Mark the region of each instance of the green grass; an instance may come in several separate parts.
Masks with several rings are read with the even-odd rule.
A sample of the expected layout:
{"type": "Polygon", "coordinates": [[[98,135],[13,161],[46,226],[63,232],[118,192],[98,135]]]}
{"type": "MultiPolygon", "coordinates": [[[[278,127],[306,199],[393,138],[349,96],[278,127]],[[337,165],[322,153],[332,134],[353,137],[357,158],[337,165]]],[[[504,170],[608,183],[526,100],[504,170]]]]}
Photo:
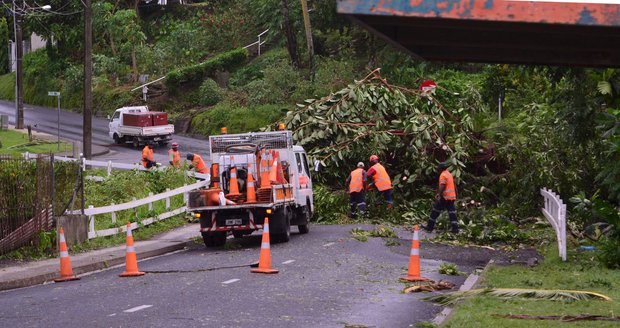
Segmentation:
{"type": "MultiPolygon", "coordinates": [[[[27,134],[11,130],[0,131],[0,141],[1,145],[0,150],[0,155],[18,155],[25,152],[34,153],[41,153],[58,152],[58,144],[52,140],[46,140],[39,138],[33,138],[33,142],[29,142],[27,134]]],[[[72,145],[62,142],[60,143],[60,151],[72,151],[72,145]]]]}
{"type": "Polygon", "coordinates": [[[604,321],[580,321],[568,323],[548,320],[528,320],[497,318],[492,314],[563,315],[595,314],[620,316],[620,270],[610,270],[601,266],[591,252],[569,252],[569,258],[567,262],[563,262],[558,258],[557,248],[551,247],[546,250],[545,261],[537,267],[531,268],[519,265],[505,266],[492,266],[484,275],[481,287],[509,288],[550,289],[581,290],[597,292],[611,297],[613,301],[577,301],[573,302],[521,299],[504,300],[493,297],[484,296],[471,298],[456,307],[454,314],[446,324],[446,327],[564,327],[568,325],[572,327],[618,327],[618,322],[604,321]]]}

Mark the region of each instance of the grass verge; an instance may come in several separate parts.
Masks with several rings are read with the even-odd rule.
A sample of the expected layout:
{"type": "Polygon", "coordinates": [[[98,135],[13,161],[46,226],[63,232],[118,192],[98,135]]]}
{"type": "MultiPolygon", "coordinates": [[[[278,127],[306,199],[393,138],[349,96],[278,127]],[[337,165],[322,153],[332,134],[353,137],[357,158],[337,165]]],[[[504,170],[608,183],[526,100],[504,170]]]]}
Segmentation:
{"type": "Polygon", "coordinates": [[[59,147],[57,142],[52,140],[47,140],[33,137],[32,142],[28,140],[28,134],[9,130],[5,131],[0,131],[0,154],[5,155],[18,155],[25,152],[34,153],[43,153],[71,151],[72,149],[72,145],[62,142],[59,147]]]}
{"type": "Polygon", "coordinates": [[[481,288],[515,288],[581,290],[601,293],[612,298],[612,301],[560,301],[525,299],[503,299],[487,296],[480,296],[469,299],[457,306],[451,319],[446,323],[445,327],[564,327],[568,324],[572,327],[618,327],[618,322],[606,321],[579,321],[568,323],[557,320],[536,320],[510,319],[494,317],[495,314],[557,315],[575,315],[588,314],[610,316],[618,316],[620,312],[620,270],[612,270],[604,268],[596,259],[595,253],[579,251],[569,252],[569,261],[563,262],[559,259],[557,253],[557,248],[549,246],[546,250],[545,261],[540,265],[532,268],[519,265],[505,266],[491,266],[483,278],[481,288]]]}

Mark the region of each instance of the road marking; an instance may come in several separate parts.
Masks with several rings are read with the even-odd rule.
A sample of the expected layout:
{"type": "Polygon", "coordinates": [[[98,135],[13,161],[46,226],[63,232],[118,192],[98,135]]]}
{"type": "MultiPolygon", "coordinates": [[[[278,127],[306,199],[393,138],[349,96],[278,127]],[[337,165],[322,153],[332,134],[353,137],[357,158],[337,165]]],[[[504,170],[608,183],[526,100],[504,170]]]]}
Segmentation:
{"type": "Polygon", "coordinates": [[[295,262],[295,260],[288,260],[284,262],[281,263],[284,264],[289,264],[295,262]]]}
{"type": "Polygon", "coordinates": [[[330,243],[325,244],[322,246],[326,247],[336,244],[334,242],[330,242],[330,243]]]}
{"type": "Polygon", "coordinates": [[[111,313],[113,314],[107,315],[110,317],[116,316],[116,313],[111,313]]]}
{"type": "Polygon", "coordinates": [[[127,313],[132,313],[138,311],[148,308],[152,307],[154,305],[142,305],[126,310],[123,311],[127,313]]]}
{"type": "Polygon", "coordinates": [[[230,284],[238,281],[241,279],[232,279],[222,282],[222,284],[230,284]]]}

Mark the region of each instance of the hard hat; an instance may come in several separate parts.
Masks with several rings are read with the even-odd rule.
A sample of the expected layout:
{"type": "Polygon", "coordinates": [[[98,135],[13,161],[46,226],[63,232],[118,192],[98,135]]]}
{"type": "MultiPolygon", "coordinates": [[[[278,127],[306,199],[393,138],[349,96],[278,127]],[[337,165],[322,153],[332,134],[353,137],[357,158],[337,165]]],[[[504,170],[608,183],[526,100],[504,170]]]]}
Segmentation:
{"type": "Polygon", "coordinates": [[[192,153],[188,153],[186,157],[188,161],[189,159],[190,161],[194,159],[194,154],[192,153]]]}
{"type": "Polygon", "coordinates": [[[378,161],[378,156],[376,155],[371,155],[369,159],[369,161],[378,161]]]}
{"type": "Polygon", "coordinates": [[[171,144],[172,148],[177,148],[178,147],[178,143],[174,142],[171,144]]]}
{"type": "Polygon", "coordinates": [[[360,168],[364,168],[364,166],[365,166],[363,162],[358,162],[357,167],[360,168]]]}

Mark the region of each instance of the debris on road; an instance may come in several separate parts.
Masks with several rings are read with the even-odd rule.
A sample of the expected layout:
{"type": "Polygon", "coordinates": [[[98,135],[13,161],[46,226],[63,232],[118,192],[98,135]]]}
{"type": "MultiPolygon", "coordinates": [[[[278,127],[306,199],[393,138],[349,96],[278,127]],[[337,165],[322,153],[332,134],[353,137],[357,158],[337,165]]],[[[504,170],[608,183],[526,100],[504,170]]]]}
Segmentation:
{"type": "Polygon", "coordinates": [[[432,292],[441,290],[450,289],[454,288],[455,284],[451,282],[441,280],[437,282],[431,281],[422,284],[418,284],[408,287],[403,290],[404,293],[425,292],[432,292]]]}
{"type": "Polygon", "coordinates": [[[514,319],[523,319],[546,320],[559,320],[563,322],[586,321],[620,321],[620,316],[608,316],[585,314],[575,316],[571,315],[550,315],[546,316],[526,315],[500,314],[493,314],[494,317],[514,319]]]}

